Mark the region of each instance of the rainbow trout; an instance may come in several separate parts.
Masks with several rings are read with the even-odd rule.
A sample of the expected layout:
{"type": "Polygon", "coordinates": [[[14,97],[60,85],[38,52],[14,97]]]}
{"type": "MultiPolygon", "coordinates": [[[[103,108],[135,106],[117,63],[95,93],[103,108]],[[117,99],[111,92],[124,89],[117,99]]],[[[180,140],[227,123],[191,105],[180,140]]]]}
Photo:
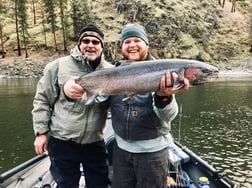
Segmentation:
{"type": "MultiPolygon", "coordinates": [[[[191,84],[195,83],[199,84],[218,77],[218,69],[211,65],[198,61],[194,60],[182,59],[164,59],[162,60],[156,60],[142,61],[130,62],[125,65],[105,69],[96,71],[79,77],[76,83],[82,86],[86,92],[87,100],[86,104],[90,104],[96,96],[101,95],[115,95],[124,94],[130,96],[139,93],[144,93],[158,91],[161,77],[168,71],[171,72],[175,72],[179,75],[188,79],[191,84]]],[[[179,87],[183,86],[179,80],[174,82],[174,87],[178,88],[179,87]]]]}

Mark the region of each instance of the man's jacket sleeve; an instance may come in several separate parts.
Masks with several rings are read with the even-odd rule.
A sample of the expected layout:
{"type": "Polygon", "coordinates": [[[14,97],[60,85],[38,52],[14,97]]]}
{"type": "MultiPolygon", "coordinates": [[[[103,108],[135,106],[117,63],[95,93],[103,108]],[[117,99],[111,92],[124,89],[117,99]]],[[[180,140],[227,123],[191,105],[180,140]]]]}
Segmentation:
{"type": "Polygon", "coordinates": [[[43,76],[39,81],[37,85],[37,89],[33,102],[33,108],[32,112],[33,120],[33,127],[35,135],[41,134],[45,133],[49,131],[49,123],[54,105],[54,104],[58,98],[60,89],[58,85],[57,77],[58,69],[58,65],[57,61],[53,61],[46,66],[44,70],[44,74],[43,76]]]}

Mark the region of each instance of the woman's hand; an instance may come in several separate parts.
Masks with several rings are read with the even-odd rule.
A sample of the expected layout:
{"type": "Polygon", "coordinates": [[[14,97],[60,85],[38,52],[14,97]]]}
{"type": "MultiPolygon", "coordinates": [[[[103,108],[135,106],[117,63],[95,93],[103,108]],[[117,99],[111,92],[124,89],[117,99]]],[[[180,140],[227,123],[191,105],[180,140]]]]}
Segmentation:
{"type": "Polygon", "coordinates": [[[183,77],[179,77],[175,72],[166,72],[166,74],[161,77],[159,90],[155,93],[158,95],[161,96],[167,96],[178,93],[179,92],[184,91],[189,89],[190,83],[189,85],[189,80],[183,77]]]}

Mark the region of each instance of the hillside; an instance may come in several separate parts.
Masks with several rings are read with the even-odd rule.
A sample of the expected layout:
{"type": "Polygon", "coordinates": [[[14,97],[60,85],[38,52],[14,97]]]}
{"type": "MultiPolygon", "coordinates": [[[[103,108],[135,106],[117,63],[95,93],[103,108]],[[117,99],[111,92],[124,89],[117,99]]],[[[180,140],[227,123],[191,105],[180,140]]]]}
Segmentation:
{"type": "MultiPolygon", "coordinates": [[[[150,46],[151,52],[156,58],[181,58],[196,59],[213,64],[222,69],[231,69],[235,68],[252,69],[250,49],[251,44],[249,34],[249,0],[237,1],[236,6],[236,12],[231,13],[231,2],[226,1],[224,9],[219,5],[217,0],[141,0],[118,0],[114,1],[108,0],[98,0],[96,1],[88,0],[92,18],[97,25],[101,27],[105,34],[105,55],[107,60],[112,61],[120,58],[120,50],[119,41],[121,28],[125,23],[138,22],[145,26],[151,42],[150,46]]],[[[15,35],[12,28],[9,34],[10,39],[4,44],[7,51],[6,58],[0,60],[0,75],[9,75],[40,76],[42,68],[47,62],[66,54],[60,53],[55,53],[52,44],[49,49],[44,49],[40,38],[42,38],[41,24],[31,26],[29,31],[33,34],[29,48],[29,59],[18,57],[13,49],[15,45],[15,35]]],[[[74,41],[68,41],[69,50],[77,43],[74,41]]]]}

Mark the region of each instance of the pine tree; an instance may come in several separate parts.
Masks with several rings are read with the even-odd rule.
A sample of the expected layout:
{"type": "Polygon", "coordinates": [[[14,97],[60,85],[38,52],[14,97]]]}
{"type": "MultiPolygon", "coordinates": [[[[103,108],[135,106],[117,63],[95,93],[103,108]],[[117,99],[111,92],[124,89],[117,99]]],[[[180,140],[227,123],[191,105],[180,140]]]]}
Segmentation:
{"type": "Polygon", "coordinates": [[[48,15],[47,20],[48,18],[47,22],[51,24],[51,27],[54,38],[55,50],[58,51],[56,36],[56,21],[55,6],[56,3],[55,0],[43,0],[44,5],[45,7],[45,11],[48,15]]]}
{"type": "Polygon", "coordinates": [[[86,0],[73,0],[72,3],[72,14],[74,37],[77,41],[79,37],[79,33],[82,28],[82,27],[91,22],[92,22],[92,19],[88,5],[86,0]]]}

